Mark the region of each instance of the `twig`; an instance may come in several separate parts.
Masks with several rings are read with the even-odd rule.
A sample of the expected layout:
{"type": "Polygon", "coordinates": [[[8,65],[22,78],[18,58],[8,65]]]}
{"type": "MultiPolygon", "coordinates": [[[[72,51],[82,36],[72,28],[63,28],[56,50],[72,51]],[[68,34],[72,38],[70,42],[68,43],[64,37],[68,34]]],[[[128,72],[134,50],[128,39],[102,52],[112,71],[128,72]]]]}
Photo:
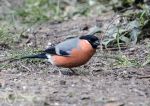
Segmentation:
{"type": "Polygon", "coordinates": [[[136,77],[139,79],[150,78],[150,75],[146,76],[142,76],[136,77]]]}
{"type": "Polygon", "coordinates": [[[117,27],[118,31],[117,29],[117,37],[116,35],[118,49],[119,49],[119,52],[121,52],[120,42],[119,39],[120,41],[119,36],[120,36],[119,27],[117,27]]]}
{"type": "Polygon", "coordinates": [[[20,63],[21,66],[30,72],[33,71],[31,69],[20,63]]]}
{"type": "Polygon", "coordinates": [[[120,16],[119,16],[115,18],[114,17],[117,15],[115,14],[111,17],[113,18],[111,22],[110,23],[107,27],[104,33],[105,35],[111,25],[113,24],[116,19],[120,18],[120,16]]]}

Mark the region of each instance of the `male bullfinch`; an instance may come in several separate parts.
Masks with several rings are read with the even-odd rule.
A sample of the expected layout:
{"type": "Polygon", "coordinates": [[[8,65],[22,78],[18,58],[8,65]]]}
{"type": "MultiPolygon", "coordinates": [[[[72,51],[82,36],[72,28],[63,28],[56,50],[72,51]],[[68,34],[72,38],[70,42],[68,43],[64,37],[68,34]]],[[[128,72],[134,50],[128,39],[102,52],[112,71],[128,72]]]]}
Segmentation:
{"type": "Polygon", "coordinates": [[[71,68],[83,65],[84,64],[90,60],[90,59],[96,51],[97,47],[100,45],[100,41],[99,40],[96,36],[92,35],[84,35],[86,36],[82,36],[68,39],[60,43],[55,46],[50,47],[43,51],[42,52],[42,53],[36,55],[26,56],[21,58],[21,59],[30,58],[35,58],[48,59],[48,60],[51,64],[59,67],[70,68],[71,68]]]}

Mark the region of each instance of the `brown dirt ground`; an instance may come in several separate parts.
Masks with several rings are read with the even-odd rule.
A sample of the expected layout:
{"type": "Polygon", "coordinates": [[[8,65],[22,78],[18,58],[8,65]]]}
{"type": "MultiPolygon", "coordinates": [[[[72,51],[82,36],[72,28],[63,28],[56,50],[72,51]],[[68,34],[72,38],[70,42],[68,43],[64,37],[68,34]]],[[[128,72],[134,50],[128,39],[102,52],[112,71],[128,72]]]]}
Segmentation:
{"type": "MultiPolygon", "coordinates": [[[[59,68],[49,65],[46,61],[40,62],[26,62],[20,61],[13,63],[13,67],[4,69],[0,69],[0,106],[150,106],[150,78],[137,78],[140,76],[145,76],[150,75],[150,66],[141,67],[123,68],[112,67],[111,65],[114,61],[111,59],[100,57],[107,53],[112,54],[116,54],[116,52],[108,51],[102,51],[98,50],[96,55],[85,65],[81,67],[74,69],[81,75],[75,76],[59,75],[56,71],[60,70],[64,71],[68,71],[68,69],[59,68]]],[[[108,18],[110,20],[111,16],[107,14],[105,16],[89,18],[81,18],[81,17],[76,20],[71,20],[60,23],[56,23],[50,22],[37,26],[27,33],[25,34],[29,37],[23,39],[19,44],[14,47],[8,48],[0,48],[0,54],[7,54],[10,50],[14,50],[18,51],[23,49],[28,46],[33,49],[40,48],[44,48],[49,42],[53,44],[60,42],[68,37],[81,35],[86,34],[89,30],[82,30],[96,25],[100,26],[103,25],[103,28],[109,24],[108,18]]],[[[122,52],[128,55],[128,57],[135,58],[142,63],[145,59],[145,57],[150,51],[146,46],[149,39],[147,39],[142,42],[131,49],[128,49],[122,52]]],[[[5,58],[1,55],[0,59],[5,58]]]]}
{"type": "MultiPolygon", "coordinates": [[[[96,55],[91,59],[89,63],[81,67],[75,69],[81,74],[78,76],[70,76],[60,75],[54,72],[58,70],[68,71],[68,69],[58,68],[50,65],[46,62],[37,63],[24,63],[20,61],[13,63],[14,67],[7,69],[0,69],[0,106],[10,106],[8,105],[17,106],[56,106],[54,105],[61,106],[150,106],[150,79],[148,78],[139,79],[138,76],[145,76],[150,74],[150,67],[132,68],[113,68],[106,64],[110,61],[104,61],[103,58],[99,57],[98,54],[104,53],[98,50],[96,55]],[[93,74],[90,73],[93,72],[93,74]]],[[[96,20],[101,20],[101,17],[97,17],[95,18],[79,18],[78,21],[74,20],[66,21],[62,23],[50,23],[43,24],[35,28],[35,30],[31,33],[27,33],[30,37],[22,41],[19,46],[15,47],[15,49],[23,49],[24,45],[28,45],[34,48],[44,48],[48,42],[54,43],[59,42],[63,40],[67,37],[80,35],[88,32],[82,29],[86,26],[92,27],[96,24],[96,20]],[[27,42],[25,41],[30,40],[27,42]]],[[[132,53],[131,57],[136,57],[142,60],[148,51],[145,47],[145,43],[142,43],[135,47],[133,47],[137,49],[132,53]]],[[[4,49],[3,48],[0,52],[3,53],[10,50],[4,49]]],[[[129,53],[130,48],[122,52],[129,53]]]]}

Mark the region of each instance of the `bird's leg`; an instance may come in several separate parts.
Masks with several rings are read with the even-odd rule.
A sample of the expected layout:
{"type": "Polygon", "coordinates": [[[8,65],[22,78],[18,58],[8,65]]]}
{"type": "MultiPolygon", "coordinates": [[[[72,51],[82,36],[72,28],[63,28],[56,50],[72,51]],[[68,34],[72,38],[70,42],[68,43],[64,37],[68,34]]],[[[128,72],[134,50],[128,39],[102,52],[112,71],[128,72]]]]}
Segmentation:
{"type": "Polygon", "coordinates": [[[72,72],[72,74],[77,75],[78,75],[73,69],[69,68],[72,72]]]}
{"type": "Polygon", "coordinates": [[[59,70],[59,76],[61,76],[63,74],[61,70],[59,70]]]}

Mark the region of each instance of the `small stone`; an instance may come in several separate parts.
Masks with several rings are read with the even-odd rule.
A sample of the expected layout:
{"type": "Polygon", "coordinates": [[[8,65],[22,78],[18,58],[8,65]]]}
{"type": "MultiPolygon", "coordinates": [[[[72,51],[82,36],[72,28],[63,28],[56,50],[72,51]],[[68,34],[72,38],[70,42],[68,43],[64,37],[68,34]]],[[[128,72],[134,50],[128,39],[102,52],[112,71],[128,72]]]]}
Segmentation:
{"type": "Polygon", "coordinates": [[[80,98],[82,99],[80,100],[87,100],[91,98],[88,96],[84,96],[80,98]]]}
{"type": "Polygon", "coordinates": [[[65,85],[66,83],[66,81],[65,80],[61,80],[60,83],[60,85],[65,85]]]}
{"type": "Polygon", "coordinates": [[[53,95],[54,94],[58,93],[58,91],[53,91],[53,95]]]}
{"type": "Polygon", "coordinates": [[[74,84],[70,85],[73,87],[76,85],[74,84]]]}
{"type": "Polygon", "coordinates": [[[27,86],[23,86],[23,88],[22,86],[23,90],[27,90],[27,86]]]}
{"type": "Polygon", "coordinates": [[[57,106],[60,104],[57,102],[55,102],[54,105],[57,106]]]}

